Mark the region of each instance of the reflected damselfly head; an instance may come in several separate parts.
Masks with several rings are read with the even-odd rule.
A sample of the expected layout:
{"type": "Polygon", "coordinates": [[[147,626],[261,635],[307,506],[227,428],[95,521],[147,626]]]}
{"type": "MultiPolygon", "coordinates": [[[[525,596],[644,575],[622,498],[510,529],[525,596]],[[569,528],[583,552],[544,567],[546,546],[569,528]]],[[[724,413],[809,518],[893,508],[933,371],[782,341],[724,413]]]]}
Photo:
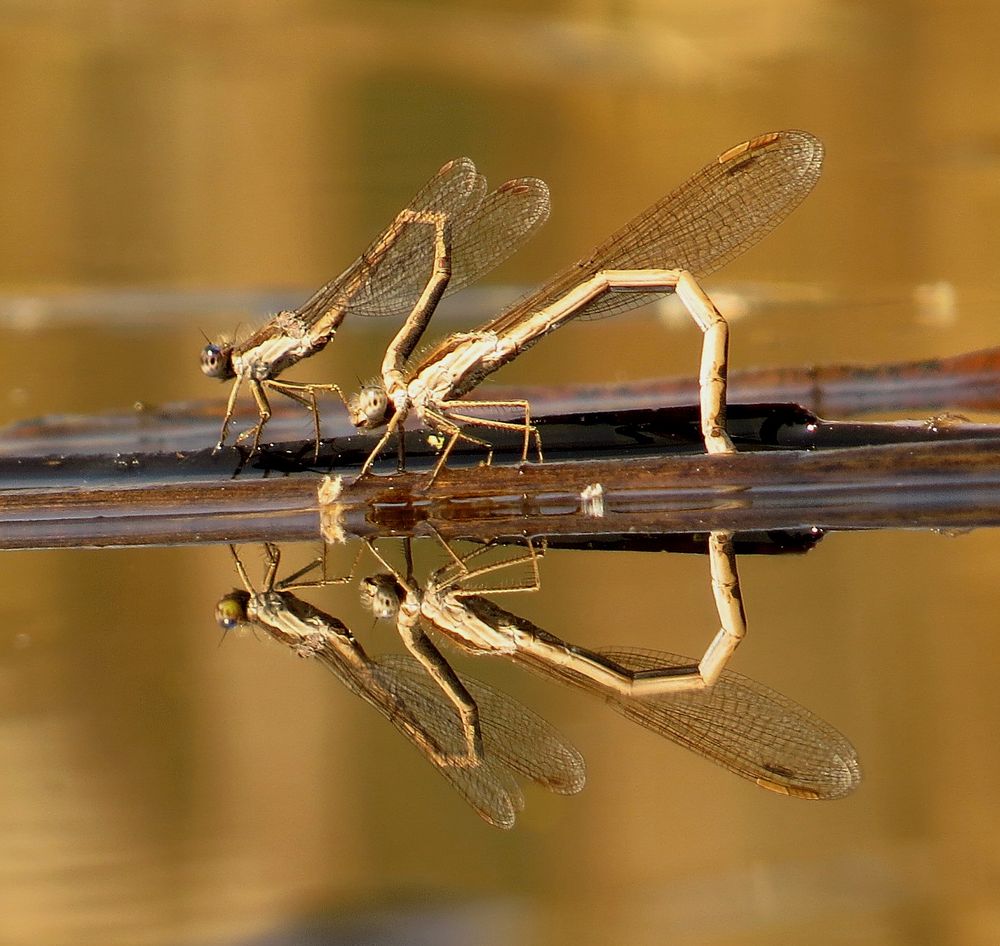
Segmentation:
{"type": "Polygon", "coordinates": [[[404,594],[396,579],[391,574],[379,574],[362,579],[359,584],[361,605],[379,620],[390,620],[395,617],[404,594]]]}
{"type": "Polygon", "coordinates": [[[225,381],[235,377],[232,360],[233,345],[229,342],[219,341],[206,344],[201,353],[201,369],[206,376],[225,381]]]}
{"type": "Polygon", "coordinates": [[[220,628],[225,631],[230,631],[247,622],[247,609],[250,598],[250,593],[237,589],[221,598],[215,607],[215,618],[220,628]]]}
{"type": "Polygon", "coordinates": [[[387,421],[393,410],[392,406],[385,389],[381,383],[372,382],[365,385],[355,394],[350,397],[347,404],[348,412],[352,423],[359,428],[367,429],[379,426],[387,421]]]}

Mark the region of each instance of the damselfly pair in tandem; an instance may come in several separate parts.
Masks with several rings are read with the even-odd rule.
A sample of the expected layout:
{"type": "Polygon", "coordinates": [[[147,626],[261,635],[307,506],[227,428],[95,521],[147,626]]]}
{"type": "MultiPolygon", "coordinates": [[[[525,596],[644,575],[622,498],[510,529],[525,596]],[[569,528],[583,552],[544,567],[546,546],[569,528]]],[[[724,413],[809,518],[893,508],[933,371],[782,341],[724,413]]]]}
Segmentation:
{"type": "Polygon", "coordinates": [[[356,427],[385,430],[360,471],[364,475],[395,432],[402,466],[402,430],[411,411],[439,439],[441,449],[433,480],[459,439],[489,448],[489,443],[467,431],[470,426],[523,432],[523,463],[533,442],[540,461],[543,449],[526,400],[464,400],[488,376],[567,321],[605,317],[632,308],[667,293],[675,293],[704,334],[699,376],[702,435],[708,452],[730,452],[734,448],[725,428],[728,324],[697,282],[759,241],[804,199],[819,177],[824,150],[818,139],[800,130],[766,134],[734,146],[607,239],[591,253],[478,329],[449,336],[416,359],[411,358],[440,298],[486,273],[512,254],[548,218],[549,190],[541,180],[526,178],[509,181],[490,194],[472,162],[465,158],[447,163],[352,265],[294,312],[282,312],[241,343],[210,343],[202,352],[202,369],[207,375],[233,381],[219,445],[225,442],[240,386],[248,384],[258,406],[258,423],[238,436],[256,450],[270,413],[268,391],[281,393],[305,405],[313,413],[317,454],[320,436],[317,392],[340,395],[356,427]],[[404,324],[386,351],[379,379],[347,399],[337,385],[280,380],[279,376],[293,364],[325,348],[347,315],[405,316],[404,324]],[[497,419],[497,412],[514,412],[515,421],[497,419]]]}

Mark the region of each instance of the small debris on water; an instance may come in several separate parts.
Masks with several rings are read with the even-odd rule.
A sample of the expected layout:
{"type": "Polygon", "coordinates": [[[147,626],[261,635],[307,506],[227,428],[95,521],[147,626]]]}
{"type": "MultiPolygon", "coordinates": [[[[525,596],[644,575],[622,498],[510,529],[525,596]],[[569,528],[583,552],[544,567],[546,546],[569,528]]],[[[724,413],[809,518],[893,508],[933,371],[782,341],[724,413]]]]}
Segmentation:
{"type": "Polygon", "coordinates": [[[320,506],[320,529],[323,540],[328,544],[343,544],[346,540],[346,535],[342,524],[343,516],[343,506],[338,502],[343,490],[343,478],[339,475],[328,475],[323,477],[319,487],[317,496],[320,506]]]}
{"type": "Polygon", "coordinates": [[[603,518],[604,514],[604,487],[599,483],[593,483],[584,487],[580,494],[581,502],[581,510],[583,514],[593,518],[603,518]]]}
{"type": "Polygon", "coordinates": [[[343,478],[339,475],[325,475],[318,488],[318,500],[321,505],[326,505],[334,503],[338,501],[341,495],[343,488],[343,478]]]}

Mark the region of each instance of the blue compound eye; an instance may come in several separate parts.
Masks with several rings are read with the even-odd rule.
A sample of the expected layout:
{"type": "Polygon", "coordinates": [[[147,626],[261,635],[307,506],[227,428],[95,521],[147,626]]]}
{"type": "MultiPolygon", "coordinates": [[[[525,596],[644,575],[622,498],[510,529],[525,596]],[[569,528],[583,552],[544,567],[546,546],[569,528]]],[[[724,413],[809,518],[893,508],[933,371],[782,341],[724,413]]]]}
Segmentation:
{"type": "Polygon", "coordinates": [[[206,376],[224,379],[232,377],[231,356],[232,348],[212,343],[205,346],[201,353],[201,369],[206,376]]]}

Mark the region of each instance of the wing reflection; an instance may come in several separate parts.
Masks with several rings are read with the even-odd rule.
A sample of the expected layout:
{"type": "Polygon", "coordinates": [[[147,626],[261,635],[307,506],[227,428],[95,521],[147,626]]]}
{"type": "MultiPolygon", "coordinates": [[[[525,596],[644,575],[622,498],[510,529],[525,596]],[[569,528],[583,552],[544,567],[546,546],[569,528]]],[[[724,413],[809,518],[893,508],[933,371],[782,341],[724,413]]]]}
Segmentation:
{"type": "Polygon", "coordinates": [[[460,558],[446,545],[451,561],[431,574],[422,587],[398,572],[368,543],[387,571],[362,581],[362,600],[378,617],[394,619],[404,639],[417,621],[470,653],[500,655],[604,699],[615,711],[651,730],[772,791],[801,798],[831,799],[845,796],[859,785],[861,774],[855,748],[838,730],[789,698],[741,674],[722,669],[713,685],[677,692],[657,691],[657,685],[678,678],[690,679],[693,660],[665,652],[620,648],[591,650],[565,642],[517,615],[498,606],[483,594],[537,589],[537,561],[541,554],[529,546],[528,552],[476,567],[476,560],[496,549],[485,545],[460,558]],[[482,587],[482,577],[520,565],[531,567],[532,580],[482,587]]]}
{"type": "Polygon", "coordinates": [[[267,571],[259,591],[254,587],[236,550],[230,547],[244,588],[223,596],[216,609],[217,621],[226,630],[245,623],[304,657],[318,660],[354,693],[373,706],[406,736],[486,822],[505,828],[511,828],[525,800],[515,775],[522,775],[558,794],[573,794],[583,789],[586,768],[582,756],[557,730],[514,699],[478,681],[449,672],[463,692],[467,692],[476,710],[476,739],[469,739],[469,729],[450,700],[445,698],[440,681],[429,677],[421,662],[404,654],[371,658],[344,623],[297,596],[291,590],[337,583],[343,579],[306,579],[320,567],[320,560],[282,581],[276,580],[281,554],[275,545],[265,544],[267,571]]]}

